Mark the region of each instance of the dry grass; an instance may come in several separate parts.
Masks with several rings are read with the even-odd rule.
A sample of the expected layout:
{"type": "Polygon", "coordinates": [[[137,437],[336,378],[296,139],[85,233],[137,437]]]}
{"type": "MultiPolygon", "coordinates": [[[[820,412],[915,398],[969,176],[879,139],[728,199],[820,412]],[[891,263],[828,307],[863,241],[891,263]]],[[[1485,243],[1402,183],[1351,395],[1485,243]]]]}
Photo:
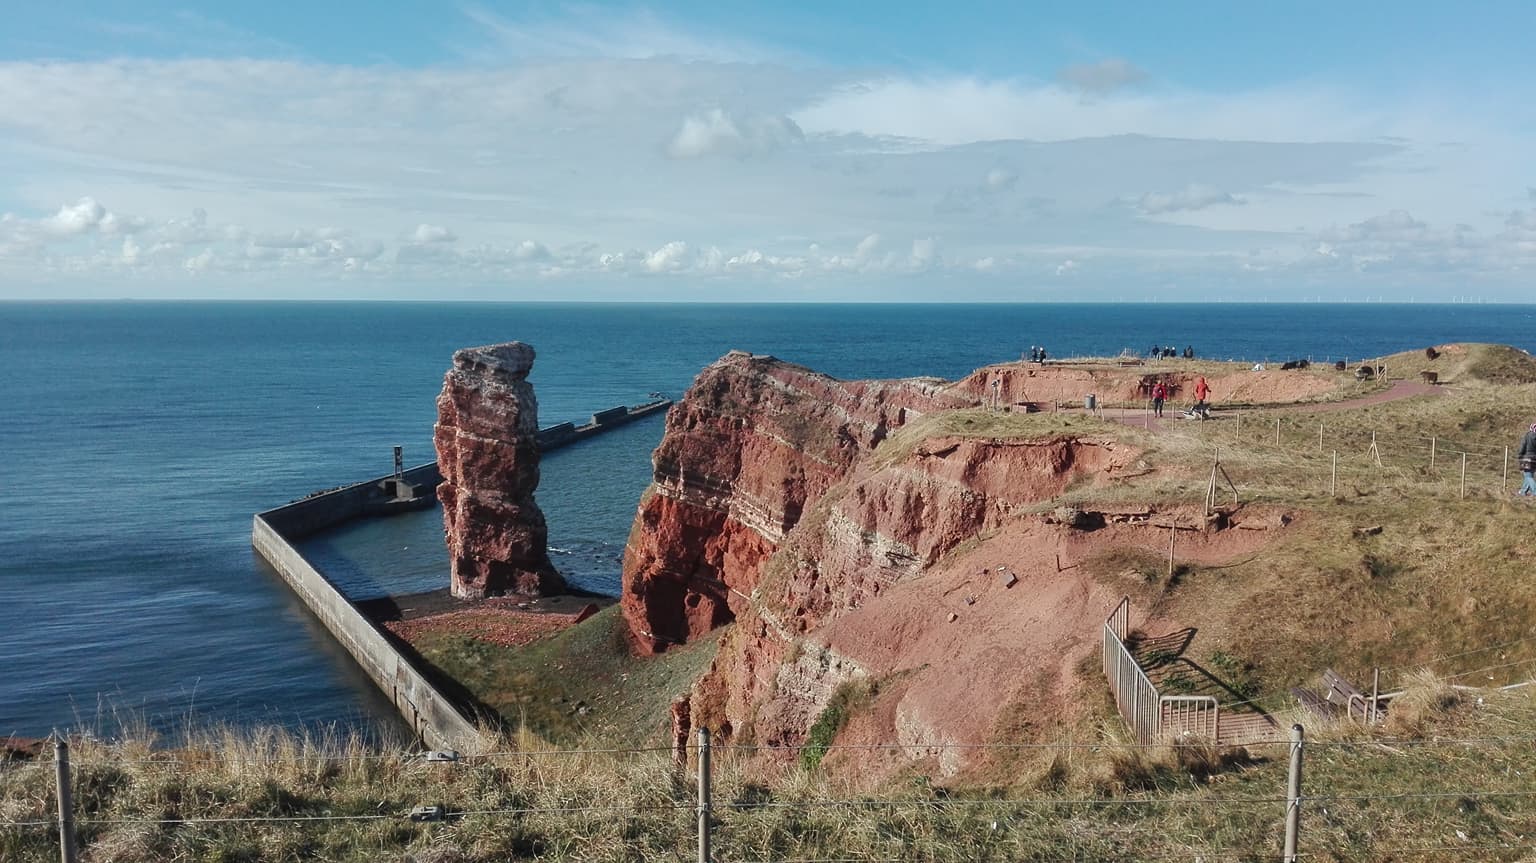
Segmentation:
{"type": "MultiPolygon", "coordinates": [[[[74,744],[75,788],[85,857],[89,861],[440,861],[690,859],[693,842],[692,776],[675,774],[664,753],[561,754],[527,733],[500,741],[499,754],[444,765],[339,739],[308,739],[277,732],[223,732],[175,749],[152,748],[147,742],[74,744]],[[413,823],[404,815],[422,803],[442,805],[453,815],[438,823],[413,823]],[[378,820],[211,822],[199,818],[286,818],[378,815],[378,820]]],[[[1257,859],[1274,855],[1280,845],[1286,761],[1284,747],[1252,750],[1135,748],[1104,739],[1075,740],[1058,749],[1023,752],[1014,781],[966,789],[942,786],[925,772],[922,761],[886,787],[861,790],[785,759],[766,759],[746,752],[718,751],[714,769],[716,859],[1082,860],[1257,859]]],[[[1411,726],[1373,731],[1346,723],[1308,729],[1302,847],[1310,859],[1371,863],[1405,859],[1398,848],[1465,848],[1456,859],[1521,861],[1527,836],[1536,835],[1536,802],[1527,773],[1536,756],[1536,701],[1522,692],[1446,699],[1443,683],[1423,678],[1401,703],[1411,726]]],[[[0,821],[49,818],[52,771],[44,765],[0,765],[0,821]]],[[[0,827],[0,859],[17,863],[58,859],[50,827],[0,827]]]]}

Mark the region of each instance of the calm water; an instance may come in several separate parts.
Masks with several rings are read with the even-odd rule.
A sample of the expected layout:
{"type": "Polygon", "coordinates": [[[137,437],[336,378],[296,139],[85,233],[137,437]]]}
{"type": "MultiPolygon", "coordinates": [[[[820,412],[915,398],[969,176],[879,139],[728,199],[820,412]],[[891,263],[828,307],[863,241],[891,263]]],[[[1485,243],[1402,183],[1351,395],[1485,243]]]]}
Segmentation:
{"type": "MultiPolygon", "coordinates": [[[[533,343],[540,354],[532,375],[545,425],[660,392],[678,396],[701,367],[732,348],[771,353],[842,377],[957,376],[1044,343],[1054,357],[1145,349],[1152,343],[1192,344],[1202,356],[1266,359],[1376,355],[1453,340],[1492,341],[1536,349],[1536,308],[1506,306],[1260,305],[1024,306],[620,306],[616,305],[191,303],[13,304],[0,304],[0,447],[9,466],[0,500],[0,657],[0,733],[40,734],[121,710],[161,721],[365,722],[382,708],[367,683],[248,547],[251,514],[312,491],[388,472],[391,445],[404,444],[410,463],[430,461],[435,396],[455,348],[512,339],[533,343]]],[[[617,584],[619,554],[662,427],[649,420],[549,456],[538,497],[550,521],[554,559],[577,584],[611,592],[617,584]]],[[[447,583],[440,522],[428,514],[367,524],[309,545],[358,595],[432,588],[447,583]]]]}

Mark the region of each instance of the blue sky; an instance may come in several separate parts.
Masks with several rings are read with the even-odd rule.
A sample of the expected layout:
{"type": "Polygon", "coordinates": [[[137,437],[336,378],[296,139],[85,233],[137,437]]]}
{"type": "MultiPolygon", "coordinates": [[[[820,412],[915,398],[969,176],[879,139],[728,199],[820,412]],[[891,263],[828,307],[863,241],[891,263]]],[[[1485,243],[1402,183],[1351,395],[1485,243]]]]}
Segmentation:
{"type": "Polygon", "coordinates": [[[0,57],[0,298],[80,296],[738,299],[1245,299],[1352,296],[1528,300],[1536,256],[1536,58],[1536,4],[1018,4],[390,4],[362,3],[193,5],[143,0],[133,3],[25,4],[7,12],[0,57]]]}

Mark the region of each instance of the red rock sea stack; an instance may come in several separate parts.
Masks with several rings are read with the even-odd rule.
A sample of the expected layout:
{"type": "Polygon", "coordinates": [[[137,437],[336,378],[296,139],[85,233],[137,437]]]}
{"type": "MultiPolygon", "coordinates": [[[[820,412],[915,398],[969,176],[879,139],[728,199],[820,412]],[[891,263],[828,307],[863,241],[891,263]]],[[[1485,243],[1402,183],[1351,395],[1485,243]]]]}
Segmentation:
{"type": "Polygon", "coordinates": [[[437,491],[443,509],[446,538],[451,564],[451,593],[460,598],[474,598],[510,594],[538,596],[563,592],[564,584],[547,557],[547,525],[534,497],[539,480],[537,401],[527,377],[535,358],[534,348],[519,341],[457,350],[437,401],[438,417],[433,436],[443,480],[437,491]]]}

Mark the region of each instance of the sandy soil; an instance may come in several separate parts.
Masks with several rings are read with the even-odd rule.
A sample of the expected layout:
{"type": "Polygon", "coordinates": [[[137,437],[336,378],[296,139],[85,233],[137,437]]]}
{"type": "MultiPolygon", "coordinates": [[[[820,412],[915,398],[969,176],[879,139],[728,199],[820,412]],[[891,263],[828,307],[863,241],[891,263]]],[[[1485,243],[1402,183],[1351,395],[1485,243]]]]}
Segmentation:
{"type": "MultiPolygon", "coordinates": [[[[945,743],[974,743],[991,739],[1021,703],[1042,725],[1067,713],[1078,684],[1077,668],[1099,652],[1102,622],[1123,594],[1139,585],[1089,576],[1082,562],[1110,548],[1131,548],[1162,556],[1167,553],[1170,528],[1114,523],[1094,531],[1080,531],[1034,521],[1013,527],[919,578],[901,583],[815,633],[828,646],[878,675],[901,673],[891,691],[884,693],[872,718],[847,729],[839,742],[897,742],[917,746],[945,743]],[[1020,580],[1008,588],[998,566],[1008,567],[1020,580]]],[[[1175,554],[1182,563],[1220,564],[1253,554],[1274,537],[1270,531],[1232,528],[1220,531],[1180,530],[1175,554]]],[[[1148,608],[1133,606],[1132,626],[1155,635],[1181,628],[1184,622],[1147,615],[1148,608]]],[[[1158,514],[1198,525],[1198,512],[1158,514]]],[[[955,762],[941,765],[948,773],[957,768],[964,754],[935,752],[955,762]]],[[[1252,513],[1252,523],[1279,520],[1252,513]]]]}

